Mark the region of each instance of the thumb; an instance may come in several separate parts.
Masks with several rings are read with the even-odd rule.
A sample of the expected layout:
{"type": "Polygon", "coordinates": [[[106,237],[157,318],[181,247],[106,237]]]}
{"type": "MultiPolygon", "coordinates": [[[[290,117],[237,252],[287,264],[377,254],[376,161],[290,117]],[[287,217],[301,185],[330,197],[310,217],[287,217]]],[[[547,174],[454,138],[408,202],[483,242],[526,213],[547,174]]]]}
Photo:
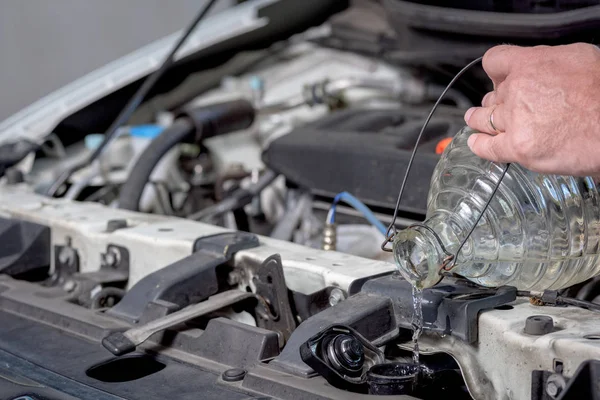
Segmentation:
{"type": "Polygon", "coordinates": [[[505,135],[492,136],[487,134],[477,133],[470,136],[467,143],[473,153],[482,158],[490,161],[506,163],[507,162],[512,162],[508,149],[503,139],[505,135]]]}

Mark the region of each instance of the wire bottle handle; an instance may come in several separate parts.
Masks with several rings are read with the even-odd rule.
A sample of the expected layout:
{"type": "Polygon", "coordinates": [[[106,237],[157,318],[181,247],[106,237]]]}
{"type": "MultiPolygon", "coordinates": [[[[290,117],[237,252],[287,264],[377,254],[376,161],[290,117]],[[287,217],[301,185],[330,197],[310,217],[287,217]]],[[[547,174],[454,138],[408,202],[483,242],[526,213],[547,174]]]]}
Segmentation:
{"type": "MultiPolygon", "coordinates": [[[[464,73],[477,64],[481,62],[483,57],[479,57],[468,64],[459,71],[449,83],[436,101],[424,122],[414,145],[398,195],[392,219],[386,231],[385,239],[381,245],[382,250],[388,252],[393,252],[392,248],[388,247],[388,243],[392,243],[397,232],[395,224],[398,214],[401,201],[412,166],[422,137],[434,113],[446,94],[454,84],[464,73]]],[[[455,254],[449,253],[438,235],[434,232],[434,237],[446,255],[440,269],[440,273],[452,270],[456,264],[458,255],[479,223],[498,190],[505,175],[511,163],[507,163],[504,168],[496,185],[474,224],[460,244],[455,254]]],[[[430,230],[432,229],[422,224],[415,224],[410,227],[421,227],[430,230]]]]}

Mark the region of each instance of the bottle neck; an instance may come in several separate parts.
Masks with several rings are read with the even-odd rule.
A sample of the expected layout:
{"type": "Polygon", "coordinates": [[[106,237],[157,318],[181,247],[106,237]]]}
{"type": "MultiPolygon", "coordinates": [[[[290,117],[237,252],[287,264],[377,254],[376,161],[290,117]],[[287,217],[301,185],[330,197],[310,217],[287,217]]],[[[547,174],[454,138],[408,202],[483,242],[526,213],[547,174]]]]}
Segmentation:
{"type": "Polygon", "coordinates": [[[393,246],[394,257],[398,268],[403,277],[416,287],[422,289],[434,286],[441,280],[440,270],[449,252],[453,254],[458,245],[456,236],[448,224],[446,223],[447,219],[440,215],[434,215],[422,224],[430,228],[426,228],[418,225],[404,230],[397,233],[393,246]],[[440,239],[446,251],[440,246],[440,239]]]}
{"type": "Polygon", "coordinates": [[[429,216],[423,224],[427,226],[437,234],[437,239],[432,234],[439,246],[439,241],[441,241],[445,249],[453,255],[456,251],[467,230],[452,223],[452,217],[444,213],[434,213],[433,215],[429,216]]]}

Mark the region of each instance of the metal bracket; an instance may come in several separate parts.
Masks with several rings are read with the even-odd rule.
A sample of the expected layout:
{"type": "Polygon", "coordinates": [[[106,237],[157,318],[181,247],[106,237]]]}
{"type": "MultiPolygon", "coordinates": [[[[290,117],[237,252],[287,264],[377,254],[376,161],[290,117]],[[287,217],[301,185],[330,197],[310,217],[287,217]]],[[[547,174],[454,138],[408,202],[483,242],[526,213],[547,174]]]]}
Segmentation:
{"type": "Polygon", "coordinates": [[[346,298],[347,296],[345,292],[339,288],[331,286],[328,286],[309,294],[306,294],[299,292],[292,291],[292,297],[295,310],[298,315],[301,319],[303,321],[320,312],[338,303],[346,298]],[[334,297],[332,301],[332,293],[334,297]]]}
{"type": "Polygon", "coordinates": [[[106,313],[111,315],[137,323],[150,303],[161,301],[175,304],[179,308],[204,300],[218,291],[218,283],[216,269],[231,260],[235,252],[244,249],[252,248],[259,245],[258,238],[254,235],[242,232],[236,232],[213,235],[201,238],[195,242],[193,254],[180,260],[145,277],[132,287],[118,304],[106,313]]]}
{"type": "Polygon", "coordinates": [[[129,276],[130,258],[128,249],[122,246],[117,245],[113,244],[109,244],[107,247],[106,252],[101,255],[101,265],[100,269],[108,271],[114,271],[122,273],[126,278],[129,276]]]}
{"type": "Polygon", "coordinates": [[[79,255],[77,250],[71,246],[71,238],[67,237],[67,243],[64,245],[54,245],[54,270],[51,276],[45,281],[44,285],[48,286],[52,286],[64,284],[68,279],[79,271],[80,263],[79,255]]]}
{"type": "Polygon", "coordinates": [[[256,288],[256,294],[259,300],[257,307],[258,323],[259,326],[276,332],[280,335],[280,344],[282,348],[284,343],[290,337],[296,325],[289,301],[288,294],[288,290],[285,281],[280,254],[276,254],[267,258],[262,264],[253,278],[253,282],[256,288]]]}
{"type": "Polygon", "coordinates": [[[125,247],[109,244],[105,253],[101,254],[102,262],[100,269],[92,272],[80,273],[75,268],[78,264],[77,252],[69,246],[61,248],[62,254],[57,256],[62,264],[57,264],[57,272],[53,278],[57,283],[63,283],[63,289],[70,293],[68,300],[77,304],[94,309],[111,307],[122,299],[125,293],[123,289],[127,282],[129,274],[129,252],[125,247]]]}
{"type": "MultiPolygon", "coordinates": [[[[437,332],[454,336],[468,343],[475,343],[478,338],[478,316],[481,311],[500,306],[515,301],[517,292],[516,288],[507,286],[496,288],[483,288],[457,281],[453,284],[441,284],[423,291],[423,310],[424,330],[437,332]]],[[[361,291],[376,295],[389,297],[393,302],[397,320],[400,327],[412,330],[412,316],[413,312],[411,284],[398,276],[394,275],[375,279],[366,283],[361,291]]]]}

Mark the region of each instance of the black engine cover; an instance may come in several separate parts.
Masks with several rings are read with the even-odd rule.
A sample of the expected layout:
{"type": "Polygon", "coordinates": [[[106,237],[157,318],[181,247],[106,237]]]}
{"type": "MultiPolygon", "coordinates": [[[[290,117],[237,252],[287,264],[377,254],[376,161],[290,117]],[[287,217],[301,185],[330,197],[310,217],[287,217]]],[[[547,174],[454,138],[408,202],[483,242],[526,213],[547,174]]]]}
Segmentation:
{"type": "MultiPolygon", "coordinates": [[[[428,110],[403,108],[384,110],[350,109],[333,113],[316,122],[296,129],[289,134],[274,140],[263,154],[263,160],[272,169],[286,176],[287,180],[301,187],[310,188],[313,194],[331,197],[342,191],[348,191],[369,205],[393,210],[400,185],[405,173],[412,150],[428,110]]],[[[464,124],[462,112],[452,109],[440,108],[430,122],[420,144],[400,207],[404,211],[425,215],[431,176],[439,158],[435,151],[436,146],[441,139],[454,136],[464,124]]]]}

